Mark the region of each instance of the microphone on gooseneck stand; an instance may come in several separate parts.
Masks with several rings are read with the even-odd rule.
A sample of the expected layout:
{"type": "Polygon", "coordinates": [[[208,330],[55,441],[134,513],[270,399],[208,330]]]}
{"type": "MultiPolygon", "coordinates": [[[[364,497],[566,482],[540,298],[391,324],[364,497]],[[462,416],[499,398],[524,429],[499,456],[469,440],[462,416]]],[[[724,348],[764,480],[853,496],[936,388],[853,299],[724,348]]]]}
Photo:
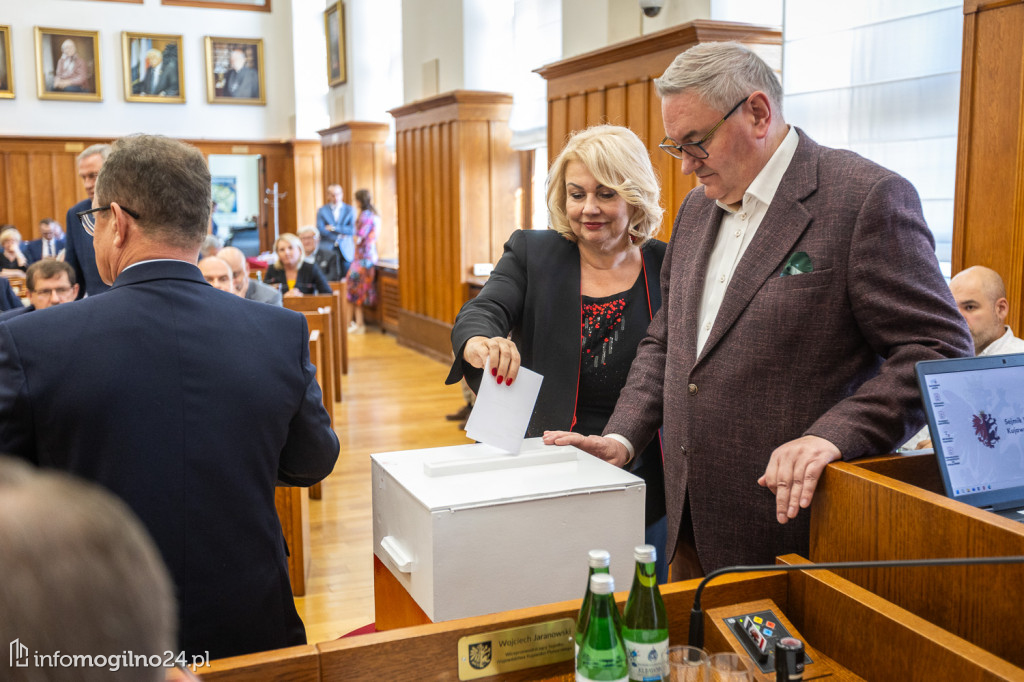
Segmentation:
{"type": "Polygon", "coordinates": [[[719,576],[732,573],[808,570],[823,570],[900,567],[930,567],[1001,564],[1024,564],[1024,556],[1002,556],[992,557],[950,558],[872,561],[835,562],[788,565],[759,565],[727,567],[713,571],[703,578],[696,590],[690,617],[688,645],[703,649],[704,641],[703,611],[700,603],[703,590],[710,581],[719,576]]]}

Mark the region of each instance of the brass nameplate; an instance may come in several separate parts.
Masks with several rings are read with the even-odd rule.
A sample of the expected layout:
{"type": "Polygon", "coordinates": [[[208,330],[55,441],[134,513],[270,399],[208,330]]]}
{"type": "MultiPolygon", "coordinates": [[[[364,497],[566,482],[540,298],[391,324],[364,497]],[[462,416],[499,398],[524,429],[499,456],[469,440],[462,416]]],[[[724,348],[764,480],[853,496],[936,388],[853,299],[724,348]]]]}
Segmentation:
{"type": "Polygon", "coordinates": [[[574,642],[575,622],[569,618],[520,627],[461,637],[458,643],[459,679],[465,681],[574,659],[574,642]]]}
{"type": "Polygon", "coordinates": [[[231,148],[231,154],[249,154],[249,149],[248,145],[233,145],[231,148]]]}
{"type": "Polygon", "coordinates": [[[84,143],[80,142],[66,142],[64,145],[64,152],[75,153],[83,151],[85,147],[84,143]]]}

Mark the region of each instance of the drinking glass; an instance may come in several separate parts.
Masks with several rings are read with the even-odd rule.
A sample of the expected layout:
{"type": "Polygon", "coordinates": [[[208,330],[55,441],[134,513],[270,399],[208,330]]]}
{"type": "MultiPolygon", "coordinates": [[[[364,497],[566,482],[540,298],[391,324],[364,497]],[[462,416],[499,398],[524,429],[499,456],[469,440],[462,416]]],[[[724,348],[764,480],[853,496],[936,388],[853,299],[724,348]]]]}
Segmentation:
{"type": "Polygon", "coordinates": [[[711,682],[753,682],[753,666],[746,657],[735,653],[718,653],[710,656],[711,682]]]}
{"type": "Polygon", "coordinates": [[[668,649],[669,678],[670,682],[707,682],[709,678],[709,654],[701,648],[690,646],[673,646],[668,649]]]}

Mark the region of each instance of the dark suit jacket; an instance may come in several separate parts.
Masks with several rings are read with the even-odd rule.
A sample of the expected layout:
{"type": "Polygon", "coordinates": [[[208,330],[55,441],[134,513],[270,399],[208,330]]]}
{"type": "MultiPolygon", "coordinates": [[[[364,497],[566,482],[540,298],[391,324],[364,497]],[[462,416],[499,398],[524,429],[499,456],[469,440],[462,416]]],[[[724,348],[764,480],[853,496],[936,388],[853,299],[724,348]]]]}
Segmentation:
{"type": "Polygon", "coordinates": [[[224,96],[240,98],[259,98],[259,79],[257,71],[251,67],[245,66],[240,71],[228,70],[224,90],[224,96]]]}
{"type": "Polygon", "coordinates": [[[916,192],[907,180],[853,153],[819,146],[801,132],[798,148],[766,214],[736,270],[701,355],[695,354],[698,320],[706,267],[724,211],[698,187],[688,194],[677,216],[662,274],[663,304],[651,325],[605,432],[621,434],[637,446],[649,441],[664,418],[665,473],[671,549],[678,534],[685,495],[689,495],[697,549],[704,571],[737,564],[773,563],[774,556],[788,552],[808,553],[809,511],[782,526],[776,520],[774,495],[757,484],[775,447],[809,433],[833,442],[847,459],[889,451],[919,429],[924,417],[913,369],[916,361],[974,354],[970,335],[940,272],[916,192]],[[814,272],[779,277],[792,254],[808,253],[814,272]]]}
{"type": "MultiPolygon", "coordinates": [[[[516,230],[506,243],[504,253],[478,296],[465,304],[456,318],[452,332],[452,346],[456,359],[445,383],[457,383],[464,375],[474,392],[479,390],[482,371],[461,360],[466,341],[475,336],[496,337],[511,333],[521,357],[521,365],[545,376],[527,432],[527,437],[541,436],[544,430],[570,430],[575,416],[580,366],[581,310],[580,287],[580,260],[578,247],[554,230],[516,230]]],[[[656,445],[651,451],[643,452],[631,470],[648,482],[647,500],[648,522],[653,522],[665,514],[660,451],[656,445]]],[[[652,312],[661,306],[661,292],[658,285],[666,244],[652,239],[642,249],[644,270],[652,312]]]]}
{"type": "Polygon", "coordinates": [[[321,244],[313,255],[314,262],[320,269],[328,281],[340,281],[343,276],[341,271],[342,267],[340,255],[337,250],[329,245],[321,244]]]}
{"type": "Polygon", "coordinates": [[[30,305],[28,306],[16,307],[4,310],[4,312],[0,312],[0,322],[8,320],[23,314],[31,312],[35,310],[34,305],[30,305]]]}
{"type": "Polygon", "coordinates": [[[335,220],[332,208],[328,204],[319,208],[317,215],[317,227],[321,235],[322,244],[336,245],[340,251],[343,258],[347,263],[351,263],[355,257],[355,245],[354,240],[356,212],[351,205],[342,203],[339,213],[339,218],[335,220]],[[335,228],[333,232],[328,228],[335,228]]]}
{"type": "Polygon", "coordinates": [[[105,295],[42,310],[0,324],[0,450],[98,482],[124,499],[150,531],[175,581],[180,609],[180,647],[191,654],[208,651],[216,658],[304,643],[306,638],[291,595],[284,543],[274,501],[275,482],[308,486],[329,475],[340,450],[309,360],[307,327],[302,315],[213,290],[192,263],[156,260],[126,269],[105,295]]]}
{"type": "Polygon", "coordinates": [[[20,299],[16,294],[6,278],[0,277],[0,311],[8,311],[23,308],[23,304],[20,299]]]}
{"type": "MultiPolygon", "coordinates": [[[[299,267],[296,279],[295,287],[304,294],[330,294],[332,290],[329,283],[320,269],[315,264],[302,262],[299,267]]],[[[286,293],[289,289],[285,276],[284,270],[271,265],[264,275],[264,283],[271,286],[280,285],[281,294],[286,293]]]]}
{"type": "MultiPolygon", "coordinates": [[[[27,258],[30,264],[38,261],[43,258],[43,248],[42,239],[36,239],[24,243],[22,251],[27,258]]],[[[55,243],[56,252],[54,256],[58,255],[60,250],[66,248],[66,238],[57,239],[55,243]]]]}
{"type": "Polygon", "coordinates": [[[146,75],[133,86],[134,94],[176,96],[179,94],[178,72],[177,63],[171,63],[164,62],[154,83],[151,74],[151,70],[147,70],[146,75]]]}
{"type": "Polygon", "coordinates": [[[65,261],[73,267],[76,273],[76,280],[79,285],[78,299],[83,298],[87,293],[91,296],[107,291],[110,287],[102,281],[98,272],[95,259],[92,237],[86,233],[76,213],[91,208],[91,199],[84,199],[70,209],[66,216],[66,252],[65,261]]]}

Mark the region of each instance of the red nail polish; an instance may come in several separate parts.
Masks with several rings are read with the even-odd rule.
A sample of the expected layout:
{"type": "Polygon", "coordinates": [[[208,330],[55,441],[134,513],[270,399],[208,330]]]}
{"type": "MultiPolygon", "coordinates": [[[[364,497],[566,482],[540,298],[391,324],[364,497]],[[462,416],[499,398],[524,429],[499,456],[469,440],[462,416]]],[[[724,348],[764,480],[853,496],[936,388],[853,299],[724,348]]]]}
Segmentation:
{"type": "Polygon", "coordinates": [[[492,376],[496,376],[497,374],[497,370],[496,368],[492,368],[492,376]]]}
{"type": "Polygon", "coordinates": [[[499,375],[497,378],[497,383],[500,384],[503,382],[503,377],[499,375]]]}
{"type": "Polygon", "coordinates": [[[508,385],[510,386],[513,381],[510,377],[509,379],[506,380],[506,385],[508,385]]]}

